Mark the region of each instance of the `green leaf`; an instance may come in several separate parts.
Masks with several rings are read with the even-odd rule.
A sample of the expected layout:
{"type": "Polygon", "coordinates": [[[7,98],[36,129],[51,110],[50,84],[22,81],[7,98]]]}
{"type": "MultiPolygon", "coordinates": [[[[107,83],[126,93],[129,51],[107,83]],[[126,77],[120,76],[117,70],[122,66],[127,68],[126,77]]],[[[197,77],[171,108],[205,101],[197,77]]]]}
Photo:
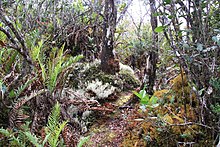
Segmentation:
{"type": "Polygon", "coordinates": [[[158,98],[154,96],[152,96],[149,101],[150,104],[156,104],[158,100],[158,98]]]}
{"type": "Polygon", "coordinates": [[[142,98],[144,98],[146,95],[145,87],[144,89],[139,92],[139,93],[141,97],[142,98]]]}
{"type": "Polygon", "coordinates": [[[30,133],[32,132],[24,132],[24,134],[28,139],[31,143],[37,147],[41,147],[41,146],[38,142],[38,138],[34,135],[30,133]]]}
{"type": "Polygon", "coordinates": [[[141,99],[142,97],[143,96],[139,93],[135,91],[132,92],[137,96],[137,97],[141,99]]]}
{"type": "Polygon", "coordinates": [[[9,93],[9,98],[17,97],[16,96],[16,92],[13,90],[12,89],[9,93]]]}
{"type": "Polygon", "coordinates": [[[80,138],[80,140],[78,144],[77,143],[77,147],[82,147],[84,143],[85,145],[86,141],[87,143],[90,138],[90,136],[86,136],[88,137],[84,137],[80,138]]]}
{"type": "Polygon", "coordinates": [[[149,101],[150,100],[145,99],[141,99],[140,103],[144,105],[148,105],[149,101]]]}
{"type": "Polygon", "coordinates": [[[165,28],[164,26],[160,26],[154,29],[156,30],[153,30],[157,33],[163,32],[165,28]]]}
{"type": "Polygon", "coordinates": [[[164,4],[167,5],[165,4],[170,4],[171,2],[171,0],[164,0],[164,4]]]}
{"type": "Polygon", "coordinates": [[[9,137],[11,134],[8,130],[1,128],[0,129],[0,134],[2,134],[7,137],[9,137]]]}
{"type": "Polygon", "coordinates": [[[170,15],[167,17],[170,19],[174,18],[174,16],[170,15]]]}

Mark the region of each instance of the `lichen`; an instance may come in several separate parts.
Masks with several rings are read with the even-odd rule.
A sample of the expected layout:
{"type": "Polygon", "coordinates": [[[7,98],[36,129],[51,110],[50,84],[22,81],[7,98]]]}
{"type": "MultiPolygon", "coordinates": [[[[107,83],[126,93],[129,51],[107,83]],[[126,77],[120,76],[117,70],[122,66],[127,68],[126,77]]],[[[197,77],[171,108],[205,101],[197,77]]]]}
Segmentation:
{"type": "Polygon", "coordinates": [[[139,85],[140,87],[140,82],[136,77],[134,74],[134,72],[129,66],[120,64],[121,65],[120,69],[121,69],[119,73],[115,75],[107,74],[101,71],[100,62],[101,64],[100,60],[95,60],[94,62],[88,63],[77,63],[74,69],[71,73],[69,78],[68,79],[68,85],[66,86],[72,87],[77,89],[80,88],[87,88],[88,83],[91,82],[91,83],[95,81],[97,79],[103,83],[104,84],[108,83],[109,84],[119,89],[120,90],[130,90],[138,87],[139,85]]]}
{"type": "MultiPolygon", "coordinates": [[[[66,95],[67,96],[72,99],[85,98],[89,99],[90,100],[95,100],[102,105],[103,99],[106,103],[108,97],[122,91],[129,90],[136,88],[140,85],[140,81],[136,78],[132,69],[128,66],[122,66],[121,71],[117,74],[115,75],[107,74],[101,71],[100,62],[101,64],[100,60],[95,60],[94,62],[88,63],[76,63],[73,70],[70,74],[68,78],[68,80],[65,87],[69,90],[66,95]]],[[[68,108],[68,113],[73,119],[81,128],[83,132],[87,132],[88,128],[93,122],[96,116],[93,115],[95,115],[93,111],[89,112],[81,110],[79,110],[78,106],[70,105],[68,108]]]]}
{"type": "Polygon", "coordinates": [[[96,95],[96,99],[103,99],[108,97],[116,91],[116,87],[112,86],[108,83],[103,84],[103,82],[98,80],[97,78],[96,80],[89,83],[88,84],[86,89],[87,91],[91,91],[96,95]]]}

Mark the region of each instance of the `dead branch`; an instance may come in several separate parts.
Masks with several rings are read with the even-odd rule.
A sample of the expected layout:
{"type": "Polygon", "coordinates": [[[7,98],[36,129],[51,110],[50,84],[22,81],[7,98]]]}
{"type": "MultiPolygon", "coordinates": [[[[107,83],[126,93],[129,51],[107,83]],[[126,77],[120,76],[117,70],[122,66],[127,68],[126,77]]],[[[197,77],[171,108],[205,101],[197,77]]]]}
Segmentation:
{"type": "Polygon", "coordinates": [[[90,110],[102,111],[113,112],[115,110],[111,109],[110,109],[102,107],[90,107],[85,109],[90,110]]]}
{"type": "Polygon", "coordinates": [[[98,104],[99,105],[98,101],[94,100],[89,100],[83,99],[79,100],[73,99],[66,99],[68,98],[60,100],[60,103],[66,105],[71,105],[71,104],[75,105],[86,104],[84,105],[98,104]]]}
{"type": "Polygon", "coordinates": [[[187,123],[175,124],[170,124],[167,126],[183,126],[196,125],[210,129],[214,130],[212,129],[215,129],[211,127],[200,123],[192,122],[185,122],[187,123]]]}

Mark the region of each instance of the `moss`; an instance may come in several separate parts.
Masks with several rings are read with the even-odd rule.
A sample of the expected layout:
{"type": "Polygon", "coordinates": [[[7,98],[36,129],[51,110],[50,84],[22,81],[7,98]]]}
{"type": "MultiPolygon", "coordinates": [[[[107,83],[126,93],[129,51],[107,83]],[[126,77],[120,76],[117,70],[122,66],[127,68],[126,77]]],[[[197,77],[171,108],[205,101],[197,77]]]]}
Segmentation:
{"type": "Polygon", "coordinates": [[[116,75],[107,74],[101,71],[100,65],[100,61],[97,60],[91,63],[77,63],[75,67],[71,74],[70,73],[71,77],[69,79],[68,86],[76,88],[82,87],[80,88],[85,88],[85,83],[91,82],[97,79],[105,84],[108,83],[117,88],[123,90],[128,90],[136,88],[139,86],[140,86],[140,82],[135,76],[132,71],[131,73],[130,71],[121,69],[121,71],[116,75]]]}
{"type": "Polygon", "coordinates": [[[123,94],[119,95],[119,97],[115,103],[116,106],[121,106],[131,99],[133,95],[133,93],[129,93],[125,92],[127,93],[121,93],[123,94]]]}
{"type": "Polygon", "coordinates": [[[188,86],[188,81],[186,77],[186,75],[182,74],[184,75],[180,74],[172,80],[170,82],[171,86],[172,84],[172,88],[174,91],[178,91],[178,89],[182,88],[183,85],[183,87],[188,86]]]}
{"type": "Polygon", "coordinates": [[[119,73],[120,80],[121,78],[123,81],[123,88],[124,90],[129,89],[133,89],[137,87],[141,84],[139,80],[135,77],[135,75],[130,72],[126,70],[121,70],[119,73]]]}

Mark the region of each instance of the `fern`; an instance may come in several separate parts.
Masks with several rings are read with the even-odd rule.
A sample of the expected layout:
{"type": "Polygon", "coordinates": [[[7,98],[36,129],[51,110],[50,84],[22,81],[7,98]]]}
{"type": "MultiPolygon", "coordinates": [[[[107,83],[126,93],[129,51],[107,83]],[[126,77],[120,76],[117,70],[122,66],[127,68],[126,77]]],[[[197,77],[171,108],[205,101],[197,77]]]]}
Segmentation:
{"type": "Polygon", "coordinates": [[[0,129],[0,134],[1,134],[7,137],[10,137],[11,134],[12,133],[7,130],[2,128],[0,128],[0,129]]]}
{"type": "Polygon", "coordinates": [[[27,138],[33,145],[37,147],[41,147],[42,146],[39,142],[39,138],[38,138],[34,135],[30,133],[32,132],[23,132],[24,134],[27,138]]]}
{"type": "Polygon", "coordinates": [[[6,137],[7,137],[8,141],[9,139],[9,144],[12,146],[25,146],[24,140],[22,136],[21,136],[19,132],[17,133],[12,132],[2,128],[0,130],[0,134],[1,134],[6,137]]]}
{"type": "Polygon", "coordinates": [[[90,138],[90,136],[86,136],[88,137],[84,137],[80,138],[80,140],[78,144],[77,143],[77,147],[82,147],[87,141],[88,143],[88,141],[90,138]]]}
{"type": "Polygon", "coordinates": [[[53,92],[58,82],[57,81],[58,77],[63,70],[74,63],[81,59],[84,56],[80,55],[75,57],[65,57],[64,54],[64,48],[65,44],[64,43],[60,49],[59,49],[55,47],[53,48],[52,49],[50,53],[49,59],[46,60],[44,51],[42,50],[43,46],[43,41],[41,40],[38,44],[37,46],[32,47],[31,54],[30,52],[32,60],[38,63],[41,69],[42,78],[44,83],[51,93],[52,92],[53,92]]]}
{"type": "Polygon", "coordinates": [[[64,45],[60,48],[62,49],[59,49],[56,58],[55,56],[56,52],[56,48],[54,48],[51,54],[52,59],[49,60],[49,71],[48,76],[49,74],[49,80],[48,87],[50,91],[53,91],[56,85],[57,79],[59,74],[62,70],[62,68],[63,70],[62,65],[64,61],[63,51],[64,49],[64,45]]]}
{"type": "Polygon", "coordinates": [[[31,51],[31,57],[33,60],[34,61],[39,61],[40,56],[38,55],[40,55],[43,44],[43,40],[42,39],[39,43],[38,41],[38,45],[33,47],[31,51]]]}
{"type": "Polygon", "coordinates": [[[20,86],[21,87],[18,87],[16,94],[17,99],[23,91],[37,78],[35,77],[29,80],[27,80],[25,84],[20,86]]]}
{"type": "Polygon", "coordinates": [[[63,71],[69,66],[70,66],[74,63],[81,59],[84,56],[80,55],[79,55],[75,57],[65,57],[63,53],[65,44],[58,50],[58,52],[56,48],[53,48],[50,57],[52,58],[49,60],[48,67],[48,77],[49,75],[48,89],[52,92],[56,86],[58,82],[57,80],[59,75],[63,71]],[[57,51],[57,55],[56,53],[57,51]]]}
{"type": "Polygon", "coordinates": [[[52,110],[51,115],[50,115],[48,120],[48,124],[45,130],[47,135],[50,134],[50,138],[49,136],[48,141],[50,145],[50,146],[55,147],[59,145],[59,136],[61,132],[67,123],[67,121],[65,121],[61,123],[59,123],[60,115],[60,107],[59,103],[56,103],[52,110]]]}

